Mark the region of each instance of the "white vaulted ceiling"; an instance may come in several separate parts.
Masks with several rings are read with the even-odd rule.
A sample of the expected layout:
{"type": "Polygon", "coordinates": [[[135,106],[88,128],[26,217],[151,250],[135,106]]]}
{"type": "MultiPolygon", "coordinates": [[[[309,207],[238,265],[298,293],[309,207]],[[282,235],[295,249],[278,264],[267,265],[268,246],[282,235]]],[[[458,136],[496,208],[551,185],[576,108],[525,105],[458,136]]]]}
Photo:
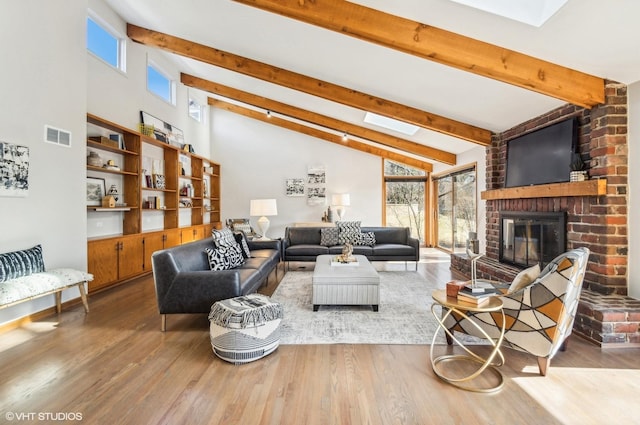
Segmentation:
{"type": "MultiPolygon", "coordinates": [[[[429,112],[498,133],[568,102],[458,69],[229,0],[105,0],[128,23],[202,44],[271,65],[429,112]]],[[[629,84],[640,80],[640,2],[624,0],[569,0],[539,28],[446,0],[359,0],[354,3],[489,43],[602,78],[629,84]]],[[[174,59],[182,72],[365,127],[375,128],[363,122],[365,111],[337,103],[190,59],[167,53],[174,59]]],[[[397,135],[409,140],[458,154],[478,145],[430,130],[420,129],[414,136],[397,135]]]]}

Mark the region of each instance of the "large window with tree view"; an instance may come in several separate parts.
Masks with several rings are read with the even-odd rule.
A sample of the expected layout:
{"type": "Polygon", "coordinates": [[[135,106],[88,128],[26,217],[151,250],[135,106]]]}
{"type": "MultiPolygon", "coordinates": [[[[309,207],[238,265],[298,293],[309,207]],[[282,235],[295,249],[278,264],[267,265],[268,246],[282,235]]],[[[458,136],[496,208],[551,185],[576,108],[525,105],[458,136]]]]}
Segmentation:
{"type": "Polygon", "coordinates": [[[465,252],[469,232],[476,232],[476,172],[474,167],[435,177],[435,191],[437,195],[437,247],[453,252],[465,252]]]}
{"type": "Polygon", "coordinates": [[[425,244],[425,198],[427,178],[427,172],[388,160],[384,160],[384,174],[386,199],[385,208],[385,222],[387,226],[409,227],[412,236],[419,239],[421,244],[425,244]]]}

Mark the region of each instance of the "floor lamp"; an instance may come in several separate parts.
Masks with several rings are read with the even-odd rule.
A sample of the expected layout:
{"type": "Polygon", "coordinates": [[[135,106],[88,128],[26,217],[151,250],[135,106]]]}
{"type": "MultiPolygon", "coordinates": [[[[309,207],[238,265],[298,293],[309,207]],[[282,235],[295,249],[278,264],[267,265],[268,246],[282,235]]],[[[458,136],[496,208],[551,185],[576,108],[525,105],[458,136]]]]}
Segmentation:
{"type": "Polygon", "coordinates": [[[270,223],[267,216],[277,216],[277,204],[275,199],[257,199],[250,201],[250,216],[261,216],[257,221],[261,236],[260,240],[270,240],[266,235],[270,225],[270,223]]]}

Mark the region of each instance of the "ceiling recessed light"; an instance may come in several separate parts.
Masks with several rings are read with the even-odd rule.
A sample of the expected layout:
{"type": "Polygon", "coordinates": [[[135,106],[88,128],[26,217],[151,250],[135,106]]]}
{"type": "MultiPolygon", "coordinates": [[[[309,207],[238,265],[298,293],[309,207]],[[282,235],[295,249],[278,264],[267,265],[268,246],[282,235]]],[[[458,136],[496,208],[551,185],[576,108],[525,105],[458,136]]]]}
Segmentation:
{"type": "Polygon", "coordinates": [[[536,27],[540,27],[564,5],[569,0],[450,0],[458,3],[494,14],[531,25],[536,27]]]}
{"type": "Polygon", "coordinates": [[[364,122],[399,132],[408,135],[414,135],[420,127],[405,122],[368,112],[365,115],[364,122]]]}

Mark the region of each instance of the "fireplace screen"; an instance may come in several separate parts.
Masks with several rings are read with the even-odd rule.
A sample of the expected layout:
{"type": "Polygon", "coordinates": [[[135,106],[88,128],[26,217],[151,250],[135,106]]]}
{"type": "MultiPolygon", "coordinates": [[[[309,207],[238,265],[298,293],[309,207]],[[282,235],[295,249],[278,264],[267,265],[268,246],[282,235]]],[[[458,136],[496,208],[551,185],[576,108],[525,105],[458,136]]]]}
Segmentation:
{"type": "Polygon", "coordinates": [[[519,212],[502,212],[500,222],[500,261],[523,266],[531,266],[537,263],[543,267],[561,253],[565,252],[566,244],[566,222],[565,213],[561,212],[543,213],[519,212]]]}

